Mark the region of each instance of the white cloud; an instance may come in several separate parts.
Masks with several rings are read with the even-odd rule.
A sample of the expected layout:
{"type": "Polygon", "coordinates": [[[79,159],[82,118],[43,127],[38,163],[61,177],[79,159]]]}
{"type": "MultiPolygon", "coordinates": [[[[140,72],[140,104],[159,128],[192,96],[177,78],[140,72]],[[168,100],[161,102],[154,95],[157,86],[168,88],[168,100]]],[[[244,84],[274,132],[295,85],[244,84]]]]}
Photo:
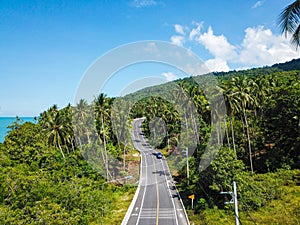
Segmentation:
{"type": "Polygon", "coordinates": [[[237,55],[236,52],[236,47],[230,44],[227,39],[224,35],[215,36],[211,27],[209,27],[207,32],[200,35],[197,40],[200,43],[213,55],[217,58],[219,58],[225,60],[230,60],[235,59],[237,55]]]}
{"type": "Polygon", "coordinates": [[[219,72],[223,71],[226,72],[230,70],[229,66],[227,65],[227,61],[220,58],[214,58],[216,59],[211,59],[206,61],[205,64],[209,69],[212,72],[219,72]]]}
{"type": "Polygon", "coordinates": [[[279,35],[274,35],[270,29],[266,29],[262,26],[258,26],[260,27],[248,28],[245,31],[245,36],[241,46],[241,49],[239,53],[239,57],[238,62],[247,65],[263,66],[267,65],[271,65],[275,63],[283,62],[288,61],[294,58],[300,57],[300,54],[291,48],[290,45],[289,40],[279,35]]]}
{"type": "MultiPolygon", "coordinates": [[[[245,31],[245,35],[242,42],[237,44],[232,44],[224,34],[216,35],[210,26],[206,32],[202,32],[203,27],[203,23],[192,22],[194,27],[190,28],[177,24],[175,26],[176,35],[171,36],[171,42],[176,45],[182,46],[187,42],[196,42],[204,47],[213,57],[205,62],[205,65],[212,71],[228,71],[232,69],[250,68],[271,65],[277,63],[285,62],[296,58],[300,58],[300,53],[296,51],[291,47],[289,39],[282,36],[273,34],[271,30],[267,29],[262,26],[254,27],[248,27],[245,31]],[[190,31],[187,33],[183,32],[185,31],[190,31]]],[[[262,4],[263,0],[262,2],[256,4],[262,4]]]]}
{"type": "Polygon", "coordinates": [[[185,35],[184,28],[182,25],[176,24],[174,26],[176,32],[182,35],[185,35]]]}
{"type": "Polygon", "coordinates": [[[172,81],[177,79],[178,78],[174,73],[170,72],[165,72],[161,74],[161,75],[165,77],[167,81],[172,81]]]}
{"type": "Polygon", "coordinates": [[[195,41],[204,46],[213,57],[212,59],[207,60],[205,64],[213,71],[227,71],[232,69],[249,68],[272,65],[272,64],[284,62],[300,57],[300,53],[296,51],[292,48],[288,39],[280,35],[273,34],[271,30],[267,29],[262,26],[254,27],[248,27],[245,31],[245,35],[241,44],[231,44],[224,35],[216,35],[210,26],[206,32],[200,32],[203,28],[203,23],[194,23],[194,29],[185,28],[190,31],[188,34],[179,36],[178,34],[171,37],[172,43],[181,46],[187,41],[195,41]],[[232,68],[228,65],[234,65],[232,68]],[[189,39],[185,38],[189,35],[189,39]]]}
{"type": "Polygon", "coordinates": [[[190,33],[189,36],[190,40],[194,40],[194,38],[197,38],[200,34],[201,30],[203,26],[203,23],[197,23],[196,21],[195,25],[196,23],[196,28],[193,28],[190,33]]]}
{"type": "Polygon", "coordinates": [[[258,1],[252,6],[252,10],[253,9],[257,8],[263,5],[264,1],[258,1]]]}
{"type": "Polygon", "coordinates": [[[183,45],[185,41],[185,35],[184,28],[183,26],[179,24],[175,24],[174,26],[175,30],[176,33],[181,35],[175,35],[171,36],[171,40],[172,44],[178,45],[179,46],[183,46],[183,45]]]}
{"type": "Polygon", "coordinates": [[[183,36],[175,35],[171,37],[171,40],[172,44],[178,45],[179,46],[183,46],[184,41],[185,43],[185,38],[183,36]]]}
{"type": "Polygon", "coordinates": [[[134,0],[129,4],[132,6],[137,8],[141,8],[150,6],[154,6],[158,4],[157,3],[155,0],[134,0]]]}

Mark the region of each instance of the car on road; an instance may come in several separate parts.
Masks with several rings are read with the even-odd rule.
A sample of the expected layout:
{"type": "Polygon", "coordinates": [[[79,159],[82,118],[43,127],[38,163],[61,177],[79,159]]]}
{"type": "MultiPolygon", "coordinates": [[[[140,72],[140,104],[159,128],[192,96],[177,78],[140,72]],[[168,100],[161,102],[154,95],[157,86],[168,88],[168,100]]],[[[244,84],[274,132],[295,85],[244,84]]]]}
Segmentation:
{"type": "Polygon", "coordinates": [[[157,158],[160,159],[164,156],[163,155],[162,153],[158,152],[156,155],[157,158]]]}

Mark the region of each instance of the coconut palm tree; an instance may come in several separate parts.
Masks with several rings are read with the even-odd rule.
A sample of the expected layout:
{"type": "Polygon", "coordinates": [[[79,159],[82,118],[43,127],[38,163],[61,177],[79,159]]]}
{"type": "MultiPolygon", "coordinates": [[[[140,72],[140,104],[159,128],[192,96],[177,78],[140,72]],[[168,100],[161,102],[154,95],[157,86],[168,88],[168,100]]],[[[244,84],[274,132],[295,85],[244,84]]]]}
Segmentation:
{"type": "Polygon", "coordinates": [[[117,143],[119,150],[121,147],[121,143],[123,143],[123,168],[125,172],[126,170],[126,151],[127,147],[130,142],[130,126],[129,115],[128,115],[130,110],[131,104],[130,102],[125,100],[121,98],[116,98],[118,99],[115,99],[111,109],[111,123],[114,132],[117,138],[117,143]]]}
{"type": "Polygon", "coordinates": [[[66,118],[66,116],[63,111],[59,111],[55,105],[54,106],[50,108],[47,112],[42,113],[41,123],[44,131],[45,131],[48,143],[60,149],[61,154],[65,159],[65,155],[62,149],[63,145],[67,144],[68,140],[72,134],[72,127],[70,123],[68,118],[66,118]]]}
{"type": "Polygon", "coordinates": [[[250,135],[249,127],[248,118],[246,110],[251,108],[256,102],[254,96],[251,95],[251,90],[255,85],[254,81],[243,76],[238,76],[240,77],[233,77],[231,81],[232,83],[232,92],[229,96],[230,99],[231,97],[232,102],[234,105],[238,105],[241,113],[242,113],[246,129],[246,132],[248,144],[249,157],[251,172],[253,173],[252,153],[250,135]]]}
{"type": "Polygon", "coordinates": [[[236,153],[235,134],[233,124],[234,117],[237,112],[239,112],[240,108],[240,105],[238,104],[237,103],[232,96],[232,92],[234,89],[233,85],[232,87],[233,82],[229,81],[225,81],[221,86],[221,87],[223,91],[226,107],[229,118],[230,123],[231,135],[233,147],[235,153],[236,155],[236,153]]]}
{"type": "Polygon", "coordinates": [[[81,143],[81,139],[83,139],[87,141],[88,144],[90,141],[90,132],[91,132],[89,128],[91,127],[90,122],[91,118],[92,119],[90,114],[91,114],[87,101],[83,99],[80,99],[80,100],[73,109],[73,118],[76,122],[75,130],[77,135],[79,136],[78,139],[80,145],[82,145],[81,143]]]}
{"type": "Polygon", "coordinates": [[[295,0],[294,2],[289,5],[280,13],[279,18],[279,24],[281,28],[281,32],[285,34],[286,38],[288,34],[292,35],[291,39],[291,43],[296,47],[296,49],[299,47],[300,43],[300,0],[295,0]]]}
{"type": "Polygon", "coordinates": [[[102,155],[106,170],[106,176],[108,180],[109,174],[108,158],[107,145],[106,147],[107,142],[105,126],[106,121],[105,120],[105,119],[108,115],[108,106],[106,96],[105,94],[101,93],[96,97],[94,101],[95,105],[94,109],[95,111],[96,128],[97,130],[99,139],[102,141],[104,149],[104,152],[105,156],[103,156],[102,155]]]}

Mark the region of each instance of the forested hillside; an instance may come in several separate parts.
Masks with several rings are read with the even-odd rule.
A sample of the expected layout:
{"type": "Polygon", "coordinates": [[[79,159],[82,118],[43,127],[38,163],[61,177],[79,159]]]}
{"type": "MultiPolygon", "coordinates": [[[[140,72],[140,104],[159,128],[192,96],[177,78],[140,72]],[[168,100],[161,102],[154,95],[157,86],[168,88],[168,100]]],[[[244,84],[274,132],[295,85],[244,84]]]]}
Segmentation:
{"type": "MultiPolygon", "coordinates": [[[[39,115],[36,124],[17,120],[10,127],[10,131],[0,149],[0,224],[102,224],[120,224],[135,190],[135,185],[125,184],[124,180],[105,184],[107,178],[116,180],[134,174],[139,162],[128,135],[132,118],[145,117],[143,129],[153,147],[163,152],[177,181],[181,196],[195,224],[204,224],[233,223],[232,205],[224,205],[225,198],[219,194],[220,190],[230,191],[233,179],[237,182],[241,223],[246,224],[267,224],[268,219],[260,218],[259,212],[269,217],[267,207],[276,208],[275,201],[283,201],[293,195],[293,202],[285,202],[290,224],[299,224],[300,127],[300,60],[294,61],[269,67],[215,74],[218,85],[215,90],[203,91],[203,87],[208,85],[210,81],[207,76],[191,77],[162,85],[145,89],[122,98],[110,98],[100,93],[90,105],[83,99],[75,106],[69,105],[61,110],[55,105],[39,115]],[[201,170],[201,163],[211,139],[220,148],[209,151],[217,154],[207,169],[201,170]],[[189,150],[189,174],[187,174],[186,157],[171,157],[183,154],[185,149],[189,150]],[[219,103],[227,108],[225,114],[219,114],[215,107],[219,103]],[[191,209],[189,195],[195,194],[195,208],[191,209]],[[93,149],[93,162],[86,154],[93,149]],[[110,156],[118,161],[113,166],[110,156]],[[218,100],[221,92],[223,101],[218,100]],[[210,121],[222,121],[214,124],[210,121]],[[94,165],[101,162],[101,166],[94,165]]],[[[274,217],[269,224],[282,224],[285,218],[274,217]]]]}
{"type": "MultiPolygon", "coordinates": [[[[201,88],[202,84],[206,85],[207,80],[206,76],[193,77],[175,81],[181,91],[174,91],[174,85],[169,84],[148,88],[131,95],[128,99],[142,99],[133,112],[133,117],[146,116],[144,127],[145,132],[151,142],[166,155],[169,165],[174,168],[173,173],[177,180],[183,200],[190,211],[194,224],[204,224],[212,222],[212,224],[234,223],[233,206],[223,204],[232,197],[220,195],[220,191],[231,191],[233,179],[237,182],[242,222],[264,224],[285,223],[285,217],[271,219],[271,215],[263,211],[264,217],[250,217],[258,210],[262,210],[271,205],[277,200],[279,205],[284,205],[287,209],[286,214],[291,224],[298,224],[300,195],[294,194],[300,191],[299,187],[300,149],[300,70],[293,70],[300,67],[299,59],[283,64],[279,64],[269,67],[246,70],[215,73],[217,77],[219,89],[223,94],[226,107],[226,115],[219,115],[212,106],[201,88]],[[201,171],[201,163],[208,144],[208,140],[213,129],[222,131],[215,138],[215,142],[222,140],[222,145],[211,164],[206,170],[201,171]],[[189,160],[189,172],[187,172],[186,162],[183,156],[179,162],[171,156],[180,152],[184,156],[186,148],[191,149],[189,160]],[[169,92],[180,108],[187,109],[187,114],[181,115],[174,105],[165,99],[170,99],[169,92]],[[220,128],[211,126],[211,121],[216,118],[224,123],[219,124],[220,128]],[[166,133],[167,135],[162,142],[152,133],[166,133]],[[195,194],[195,208],[191,210],[191,200],[187,196],[195,194]],[[161,120],[157,118],[162,118],[167,125],[167,132],[162,131],[161,120]],[[197,109],[197,118],[189,113],[193,105],[197,109]],[[294,198],[295,202],[289,204],[285,203],[285,198],[294,198]],[[189,147],[195,140],[197,141],[197,148],[193,149],[189,147]],[[182,129],[182,123],[190,124],[188,130],[182,129]],[[196,139],[190,137],[197,133],[196,139]],[[183,93],[189,97],[182,98],[183,93]],[[207,221],[202,223],[198,221],[207,221]]],[[[274,205],[274,213],[278,213],[278,206],[274,205]]],[[[215,154],[213,148],[210,154],[215,154]]]]}

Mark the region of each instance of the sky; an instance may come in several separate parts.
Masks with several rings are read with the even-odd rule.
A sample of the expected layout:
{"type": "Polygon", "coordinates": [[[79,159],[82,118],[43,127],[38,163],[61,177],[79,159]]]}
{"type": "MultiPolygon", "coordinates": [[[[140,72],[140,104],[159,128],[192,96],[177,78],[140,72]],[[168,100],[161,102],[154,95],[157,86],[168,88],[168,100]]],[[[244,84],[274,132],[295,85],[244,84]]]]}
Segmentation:
{"type": "MultiPolygon", "coordinates": [[[[196,54],[211,71],[225,71],[245,69],[270,65],[300,57],[300,53],[290,46],[289,40],[280,34],[280,30],[277,23],[279,13],[293,0],[211,0],[207,1],[199,0],[176,1],[172,0],[92,0],[88,1],[80,0],[75,1],[53,0],[0,0],[0,116],[37,116],[55,103],[61,108],[74,101],[77,89],[87,70],[97,59],[112,50],[130,43],[146,40],[153,40],[169,42],[187,49],[196,54]]],[[[101,91],[110,96],[118,96],[137,80],[147,77],[154,77],[159,78],[163,81],[169,81],[189,75],[167,65],[142,63],[122,69],[109,80],[101,91]]]]}

